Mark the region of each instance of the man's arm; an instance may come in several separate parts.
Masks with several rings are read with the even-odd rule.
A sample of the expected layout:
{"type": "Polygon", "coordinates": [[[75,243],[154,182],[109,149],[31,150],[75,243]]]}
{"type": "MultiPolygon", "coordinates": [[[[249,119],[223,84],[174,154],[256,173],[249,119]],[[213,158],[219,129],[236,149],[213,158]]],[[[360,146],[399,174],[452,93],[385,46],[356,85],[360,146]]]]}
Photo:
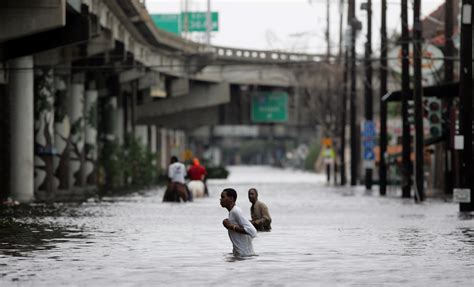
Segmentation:
{"type": "Polygon", "coordinates": [[[251,221],[255,225],[253,226],[257,226],[263,223],[271,223],[271,218],[269,213],[268,208],[264,203],[260,202],[259,207],[261,214],[262,217],[251,221]]]}
{"type": "Polygon", "coordinates": [[[251,223],[251,222],[246,219],[243,215],[241,211],[239,210],[240,211],[235,213],[239,216],[237,216],[238,226],[236,229],[237,232],[250,235],[252,237],[256,237],[257,233],[256,229],[255,228],[251,223]]]}

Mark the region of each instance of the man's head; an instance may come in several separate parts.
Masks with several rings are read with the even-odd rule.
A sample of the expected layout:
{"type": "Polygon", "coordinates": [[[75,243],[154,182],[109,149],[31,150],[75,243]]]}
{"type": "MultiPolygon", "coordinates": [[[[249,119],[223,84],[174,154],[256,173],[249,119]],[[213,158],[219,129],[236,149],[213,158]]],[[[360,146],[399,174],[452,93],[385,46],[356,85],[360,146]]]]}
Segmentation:
{"type": "Polygon", "coordinates": [[[258,193],[256,189],[254,188],[250,188],[248,191],[248,196],[249,200],[253,205],[258,199],[258,193]]]}
{"type": "Polygon", "coordinates": [[[193,163],[195,166],[199,166],[200,164],[200,162],[198,158],[193,158],[193,163]]]}
{"type": "Polygon", "coordinates": [[[175,156],[171,156],[170,162],[173,163],[178,162],[178,158],[175,156]]]}
{"type": "Polygon", "coordinates": [[[221,206],[228,209],[229,210],[232,208],[236,201],[237,197],[237,193],[235,189],[231,188],[226,188],[222,191],[220,201],[221,206]]]}

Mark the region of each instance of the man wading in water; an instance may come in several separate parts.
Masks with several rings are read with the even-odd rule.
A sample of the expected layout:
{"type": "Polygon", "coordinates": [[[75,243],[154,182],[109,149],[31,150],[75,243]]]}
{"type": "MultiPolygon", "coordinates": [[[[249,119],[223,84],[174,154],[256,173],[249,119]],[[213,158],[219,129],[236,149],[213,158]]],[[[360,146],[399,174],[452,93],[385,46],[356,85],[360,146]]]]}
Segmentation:
{"type": "Polygon", "coordinates": [[[229,211],[229,218],[224,219],[223,222],[224,227],[228,229],[228,233],[233,246],[233,252],[234,256],[250,256],[255,255],[252,243],[252,238],[256,237],[257,232],[254,226],[243,216],[242,211],[235,203],[237,198],[237,194],[235,190],[231,188],[227,188],[222,191],[220,201],[221,206],[225,208],[229,211]]]}
{"type": "Polygon", "coordinates": [[[248,196],[249,200],[252,204],[251,209],[251,218],[252,218],[251,222],[255,228],[259,231],[271,231],[271,218],[269,213],[268,208],[264,203],[258,200],[258,191],[254,188],[250,188],[248,192],[248,196]]]}

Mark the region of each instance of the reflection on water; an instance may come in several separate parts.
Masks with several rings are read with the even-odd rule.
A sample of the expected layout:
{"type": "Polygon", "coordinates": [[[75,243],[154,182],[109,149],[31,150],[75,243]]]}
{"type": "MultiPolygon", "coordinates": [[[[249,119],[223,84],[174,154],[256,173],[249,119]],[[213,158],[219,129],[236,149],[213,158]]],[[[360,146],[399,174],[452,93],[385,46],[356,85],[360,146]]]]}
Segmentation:
{"type": "Polygon", "coordinates": [[[53,223],[23,222],[10,218],[0,218],[0,254],[21,257],[23,256],[28,257],[30,252],[40,250],[49,250],[55,247],[57,243],[66,242],[72,239],[85,238],[82,230],[77,228],[64,226],[57,226],[53,223]]]}
{"type": "Polygon", "coordinates": [[[419,285],[472,286],[474,278],[474,221],[465,215],[458,216],[456,204],[432,200],[420,205],[391,196],[382,199],[375,192],[367,193],[361,188],[336,188],[325,185],[325,177],[301,172],[258,167],[234,167],[228,180],[209,181],[210,197],[186,204],[162,203],[163,189],[154,190],[76,204],[39,205],[29,207],[0,207],[0,286],[99,285],[153,286],[158,285],[245,285],[393,285],[419,285]],[[250,218],[250,206],[246,192],[251,186],[259,189],[259,198],[268,205],[273,219],[271,232],[259,233],[253,244],[258,256],[238,259],[231,254],[232,246],[221,221],[229,213],[219,205],[219,195],[222,188],[232,186],[239,191],[237,203],[250,218]]]}

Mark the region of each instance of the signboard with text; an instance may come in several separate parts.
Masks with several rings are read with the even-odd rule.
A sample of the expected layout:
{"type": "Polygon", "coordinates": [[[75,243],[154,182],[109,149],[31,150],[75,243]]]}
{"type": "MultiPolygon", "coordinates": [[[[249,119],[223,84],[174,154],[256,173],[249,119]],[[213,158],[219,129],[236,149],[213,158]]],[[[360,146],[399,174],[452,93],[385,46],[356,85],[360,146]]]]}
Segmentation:
{"type": "MultiPolygon", "coordinates": [[[[152,14],[151,17],[156,27],[162,30],[178,35],[185,31],[192,32],[206,32],[207,14],[206,12],[186,12],[188,13],[174,14],[152,14]]],[[[218,19],[219,17],[217,12],[211,12],[212,27],[212,31],[218,31],[218,19]]]]}
{"type": "Polygon", "coordinates": [[[269,123],[286,122],[288,119],[288,94],[285,92],[279,91],[281,92],[258,92],[252,95],[251,104],[251,116],[252,122],[257,123],[269,123]]]}
{"type": "Polygon", "coordinates": [[[374,150],[376,142],[375,143],[376,129],[374,121],[367,121],[367,120],[363,122],[362,131],[362,135],[363,155],[365,169],[366,168],[370,169],[374,168],[375,154],[374,150]]]}
{"type": "MultiPolygon", "coordinates": [[[[195,32],[206,32],[207,14],[206,12],[188,12],[181,14],[181,23],[182,31],[195,32]],[[187,17],[188,25],[186,30],[186,15],[187,17]]],[[[218,12],[211,12],[212,27],[212,31],[218,31],[218,12]]]]}
{"type": "Polygon", "coordinates": [[[158,28],[177,35],[181,35],[180,16],[179,14],[154,14],[150,16],[156,27],[158,27],[158,28]]]}

